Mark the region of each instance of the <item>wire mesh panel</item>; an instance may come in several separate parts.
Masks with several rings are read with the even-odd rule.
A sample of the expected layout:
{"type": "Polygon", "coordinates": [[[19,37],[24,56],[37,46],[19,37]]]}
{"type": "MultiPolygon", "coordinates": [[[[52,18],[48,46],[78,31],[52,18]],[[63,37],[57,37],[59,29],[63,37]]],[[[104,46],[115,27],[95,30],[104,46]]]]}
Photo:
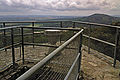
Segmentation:
{"type": "Polygon", "coordinates": [[[0,48],[4,47],[3,42],[4,41],[3,30],[0,30],[0,48]]]}
{"type": "Polygon", "coordinates": [[[32,62],[36,61],[37,61],[37,62],[41,60],[45,57],[47,56],[45,55],[48,51],[49,48],[47,47],[39,46],[35,46],[33,49],[33,46],[25,46],[24,49],[25,47],[24,53],[25,61],[28,62],[34,61],[32,62]]]}
{"type": "Polygon", "coordinates": [[[14,31],[13,32],[14,36],[13,34],[14,39],[13,37],[14,41],[14,49],[15,57],[15,61],[18,61],[22,59],[21,45],[21,39],[22,41],[21,36],[21,28],[16,28],[12,30],[14,31]]]}
{"type": "Polygon", "coordinates": [[[25,59],[32,60],[40,60],[44,58],[46,56],[53,51],[64,42],[66,41],[76,33],[74,32],[78,32],[77,31],[61,30],[51,29],[47,28],[49,29],[45,28],[47,29],[37,28],[38,29],[30,28],[24,28],[24,34],[23,32],[24,38],[24,45],[25,43],[24,47],[25,53],[24,52],[25,58],[25,59]],[[32,32],[32,29],[34,29],[34,32],[32,32]],[[34,45],[34,47],[31,46],[34,45]],[[36,56],[37,55],[39,56],[36,56]]]}
{"type": "MultiPolygon", "coordinates": [[[[0,56],[3,58],[0,58],[0,67],[1,73],[4,69],[2,68],[8,68],[9,65],[9,67],[20,66],[15,63],[19,64],[18,60],[19,61],[23,60],[22,61],[24,65],[27,65],[28,68],[29,66],[28,64],[32,62],[29,60],[33,60],[33,64],[31,65],[30,66],[31,67],[36,63],[39,61],[40,61],[47,57],[57,48],[63,43],[76,33],[73,32],[75,31],[68,31],[65,29],[60,29],[52,30],[52,27],[51,30],[47,30],[43,28],[38,28],[40,29],[35,28],[35,30],[33,27],[29,28],[25,27],[17,27],[11,26],[13,27],[5,28],[1,29],[0,34],[0,44],[1,42],[0,49],[0,56]],[[63,32],[68,33],[69,35],[65,35],[69,37],[64,38],[66,39],[61,40],[61,32],[63,32]],[[12,65],[14,66],[11,66],[12,65]]],[[[79,45],[79,37],[77,36],[70,42],[51,59],[40,68],[42,70],[39,70],[44,72],[38,74],[38,76],[34,77],[35,76],[31,76],[35,79],[39,80],[39,77],[42,76],[42,80],[47,79],[49,80],[49,76],[51,80],[56,79],[64,79],[66,75],[74,61],[78,53],[79,45]],[[45,73],[45,75],[42,74],[45,73]],[[52,75],[53,77],[53,78],[51,77],[52,75]]],[[[21,63],[20,61],[20,65],[21,67],[21,63]]],[[[49,27],[48,29],[50,29],[49,27]]],[[[64,36],[63,34],[62,36],[64,36]]]]}
{"type": "Polygon", "coordinates": [[[11,45],[11,29],[5,29],[7,30],[3,30],[3,37],[4,37],[3,41],[4,47],[7,47],[11,45]]]}
{"type": "Polygon", "coordinates": [[[34,29],[34,43],[48,43],[48,38],[45,34],[45,30],[41,29],[34,29]]]}
{"type": "Polygon", "coordinates": [[[0,53],[0,72],[4,70],[5,66],[7,66],[11,64],[12,62],[12,57],[11,53],[12,53],[11,49],[6,50],[8,51],[1,50],[0,53]]]}
{"type": "Polygon", "coordinates": [[[7,66],[11,64],[12,62],[12,54],[11,56],[12,51],[11,48],[8,47],[11,45],[11,41],[10,43],[11,39],[11,30],[9,29],[5,29],[7,30],[0,30],[0,38],[1,36],[0,41],[1,45],[0,46],[0,72],[4,70],[5,68],[5,66],[7,66]]]}
{"type": "MultiPolygon", "coordinates": [[[[35,71],[34,74],[31,73],[29,71],[24,74],[28,74],[27,73],[33,74],[27,78],[29,79],[27,80],[64,80],[65,77],[69,71],[71,67],[76,59],[78,55],[79,49],[80,35],[79,36],[77,32],[77,36],[75,36],[71,38],[67,41],[64,43],[58,48],[48,55],[45,59],[49,57],[51,55],[58,50],[58,52],[42,66],[37,70],[36,69],[36,73],[35,71]]],[[[74,73],[76,74],[72,76],[76,77],[77,76],[78,70],[79,65],[78,64],[78,60],[76,64],[75,63],[75,68],[74,68],[72,73],[74,73]]],[[[35,67],[37,65],[36,63],[35,67]]],[[[30,71],[32,71],[31,69],[30,71]]],[[[44,60],[43,61],[44,63],[44,60]]],[[[33,67],[34,69],[34,66],[33,67]]]]}
{"type": "Polygon", "coordinates": [[[63,21],[62,24],[63,27],[72,27],[72,22],[70,21],[63,21]]]}
{"type": "Polygon", "coordinates": [[[24,28],[23,30],[24,42],[31,43],[32,43],[32,42],[33,34],[32,36],[33,32],[32,34],[32,29],[24,28]]]}
{"type": "Polygon", "coordinates": [[[52,26],[57,27],[59,27],[60,23],[58,22],[53,22],[55,23],[50,24],[52,23],[45,23],[41,24],[44,26],[41,27],[54,27],[52,26]]]}
{"type": "Polygon", "coordinates": [[[0,28],[4,27],[3,26],[1,22],[0,24],[0,28]]]}
{"type": "Polygon", "coordinates": [[[77,24],[83,25],[80,27],[84,27],[85,31],[84,29],[84,33],[85,35],[83,36],[87,38],[84,38],[84,40],[83,44],[88,46],[88,53],[90,53],[91,48],[100,52],[104,54],[113,58],[114,58],[114,62],[112,63],[111,62],[111,66],[113,64],[113,66],[114,68],[116,64],[116,60],[120,60],[119,56],[120,58],[119,51],[120,51],[118,47],[120,45],[118,45],[120,40],[119,39],[119,26],[116,22],[116,24],[113,23],[112,25],[108,25],[95,23],[85,22],[78,21],[74,21],[72,22],[76,23],[76,27],[79,25],[77,24]],[[87,44],[86,42],[87,40],[87,44]],[[86,26],[88,27],[85,27],[86,26]],[[101,35],[102,34],[104,35],[101,35]]]}
{"type": "Polygon", "coordinates": [[[24,41],[25,47],[24,45],[25,52],[24,56],[25,54],[25,60],[30,61],[31,60],[35,60],[39,61],[44,58],[44,57],[48,55],[48,53],[49,53],[56,49],[57,44],[57,40],[55,43],[56,44],[51,44],[51,41],[57,38],[51,39],[55,36],[53,35],[49,36],[45,33],[45,29],[34,29],[34,31],[32,34],[32,29],[33,28],[28,28],[30,29],[24,29],[24,41]],[[25,34],[29,34],[28,33],[32,35],[28,35],[28,36],[25,34]],[[32,46],[33,44],[34,46],[35,47],[32,46]],[[34,35],[33,34],[34,32],[34,35]],[[28,37],[29,36],[31,37],[28,37]]]}
{"type": "Polygon", "coordinates": [[[80,55],[79,53],[75,60],[70,69],[67,75],[64,80],[78,80],[79,72],[80,65],[79,67],[80,61],[79,62],[80,58],[80,55]]]}
{"type": "Polygon", "coordinates": [[[16,61],[20,60],[21,56],[21,49],[19,48],[20,44],[20,40],[21,42],[20,37],[20,31],[19,33],[20,29],[20,28],[15,29],[17,28],[13,29],[12,28],[10,29],[1,29],[1,33],[0,36],[1,36],[0,40],[1,38],[0,43],[1,43],[0,48],[0,57],[1,55],[0,60],[0,65],[1,71],[2,71],[14,63],[18,63],[16,61]]]}
{"type": "Polygon", "coordinates": [[[61,41],[66,41],[72,37],[77,31],[74,31],[64,30],[61,36],[61,41]]]}

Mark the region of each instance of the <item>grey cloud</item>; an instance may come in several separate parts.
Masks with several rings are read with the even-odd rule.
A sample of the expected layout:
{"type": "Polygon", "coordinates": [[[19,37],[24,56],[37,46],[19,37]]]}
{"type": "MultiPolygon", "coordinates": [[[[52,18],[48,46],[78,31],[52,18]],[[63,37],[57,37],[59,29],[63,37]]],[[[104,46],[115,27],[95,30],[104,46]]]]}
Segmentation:
{"type": "Polygon", "coordinates": [[[115,8],[120,9],[119,7],[115,7],[117,6],[115,5],[118,0],[113,1],[115,0],[0,0],[0,12],[25,12],[37,10],[38,11],[47,11],[45,12],[54,11],[87,11],[102,10],[111,9],[115,8]]]}
{"type": "Polygon", "coordinates": [[[3,3],[11,7],[21,8],[19,7],[24,8],[28,8],[33,9],[31,8],[36,9],[34,8],[42,10],[40,9],[43,9],[59,10],[63,11],[61,10],[98,10],[102,8],[104,6],[105,8],[105,6],[109,7],[110,3],[109,3],[105,0],[99,2],[96,0],[98,2],[95,2],[95,0],[85,0],[87,1],[83,0],[50,0],[52,1],[48,0],[44,1],[45,0],[4,0],[4,1],[2,0],[2,3],[5,2],[3,3]]]}

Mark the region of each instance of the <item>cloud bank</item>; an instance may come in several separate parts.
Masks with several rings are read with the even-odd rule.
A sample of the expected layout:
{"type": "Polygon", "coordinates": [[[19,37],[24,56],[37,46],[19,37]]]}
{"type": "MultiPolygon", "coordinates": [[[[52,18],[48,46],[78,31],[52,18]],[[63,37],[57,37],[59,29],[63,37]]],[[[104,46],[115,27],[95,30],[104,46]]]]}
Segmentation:
{"type": "Polygon", "coordinates": [[[36,10],[43,11],[82,11],[97,10],[115,10],[120,9],[120,6],[118,6],[119,4],[117,3],[120,3],[120,0],[0,0],[0,12],[21,12],[28,11],[33,10],[31,11],[35,10],[38,11],[36,10]]]}

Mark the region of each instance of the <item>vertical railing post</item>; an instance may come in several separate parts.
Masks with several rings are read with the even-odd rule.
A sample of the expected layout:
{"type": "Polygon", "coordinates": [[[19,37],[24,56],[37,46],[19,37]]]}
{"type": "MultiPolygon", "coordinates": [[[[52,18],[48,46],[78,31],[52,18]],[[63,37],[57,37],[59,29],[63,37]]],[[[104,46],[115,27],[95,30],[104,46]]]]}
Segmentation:
{"type": "Polygon", "coordinates": [[[20,51],[20,59],[21,57],[21,42],[20,45],[20,49],[19,47],[20,51]]]}
{"type": "MultiPolygon", "coordinates": [[[[3,32],[4,38],[4,42],[3,40],[4,44],[4,48],[6,45],[6,30],[4,28],[4,34],[3,32]]],[[[5,23],[3,23],[3,27],[5,28],[5,23]]],[[[6,47],[5,50],[6,51],[7,51],[6,47]]]]}
{"type": "Polygon", "coordinates": [[[90,54],[90,50],[91,42],[90,36],[91,38],[91,24],[89,27],[89,33],[88,37],[89,35],[88,42],[88,54],[90,54]]]}
{"type": "MultiPolygon", "coordinates": [[[[64,22],[60,21],[60,27],[63,28],[63,23],[64,22]]],[[[61,41],[62,37],[60,34],[59,38],[60,44],[61,46],[61,41]]]]}
{"type": "Polygon", "coordinates": [[[12,51],[12,60],[14,66],[15,64],[15,56],[14,43],[14,32],[12,27],[11,29],[11,39],[12,51]]]}
{"type": "MultiPolygon", "coordinates": [[[[32,31],[32,35],[33,33],[32,39],[32,43],[34,43],[34,22],[32,22],[32,28],[33,26],[32,31]]],[[[33,47],[34,49],[34,44],[33,47]]]]}
{"type": "MultiPolygon", "coordinates": [[[[20,49],[19,47],[20,53],[20,59],[21,57],[21,40],[20,43],[20,49]]],[[[19,30],[19,35],[21,32],[21,27],[19,30]]]]}
{"type": "Polygon", "coordinates": [[[63,22],[61,20],[60,22],[60,26],[62,29],[63,26],[63,22]]]}
{"type": "Polygon", "coordinates": [[[71,27],[75,28],[75,22],[73,22],[73,26],[71,27]]]}
{"type": "Polygon", "coordinates": [[[21,27],[21,31],[22,39],[22,59],[24,65],[24,37],[23,33],[24,35],[23,28],[24,27],[21,27]]]}
{"type": "Polygon", "coordinates": [[[82,56],[82,39],[83,33],[80,34],[80,39],[79,52],[80,56],[79,57],[78,69],[78,73],[80,73],[81,62],[82,56]]]}
{"type": "Polygon", "coordinates": [[[119,49],[119,29],[117,27],[116,32],[115,44],[114,55],[114,61],[113,66],[114,68],[116,64],[116,60],[119,49]]]}
{"type": "MultiPolygon", "coordinates": [[[[60,27],[63,28],[63,23],[64,22],[60,21],[60,27]]],[[[62,37],[60,34],[59,38],[60,44],[61,46],[61,41],[62,37]]]]}

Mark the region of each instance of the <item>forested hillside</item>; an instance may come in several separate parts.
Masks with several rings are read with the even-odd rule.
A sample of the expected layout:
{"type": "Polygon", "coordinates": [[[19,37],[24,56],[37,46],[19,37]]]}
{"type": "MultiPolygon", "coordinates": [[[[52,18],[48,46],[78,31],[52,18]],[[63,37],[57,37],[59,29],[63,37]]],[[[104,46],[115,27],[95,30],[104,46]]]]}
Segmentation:
{"type": "Polygon", "coordinates": [[[114,22],[119,22],[120,21],[120,17],[108,16],[110,15],[102,14],[94,14],[89,16],[77,18],[75,20],[87,22],[99,23],[104,24],[112,24],[114,22]]]}

